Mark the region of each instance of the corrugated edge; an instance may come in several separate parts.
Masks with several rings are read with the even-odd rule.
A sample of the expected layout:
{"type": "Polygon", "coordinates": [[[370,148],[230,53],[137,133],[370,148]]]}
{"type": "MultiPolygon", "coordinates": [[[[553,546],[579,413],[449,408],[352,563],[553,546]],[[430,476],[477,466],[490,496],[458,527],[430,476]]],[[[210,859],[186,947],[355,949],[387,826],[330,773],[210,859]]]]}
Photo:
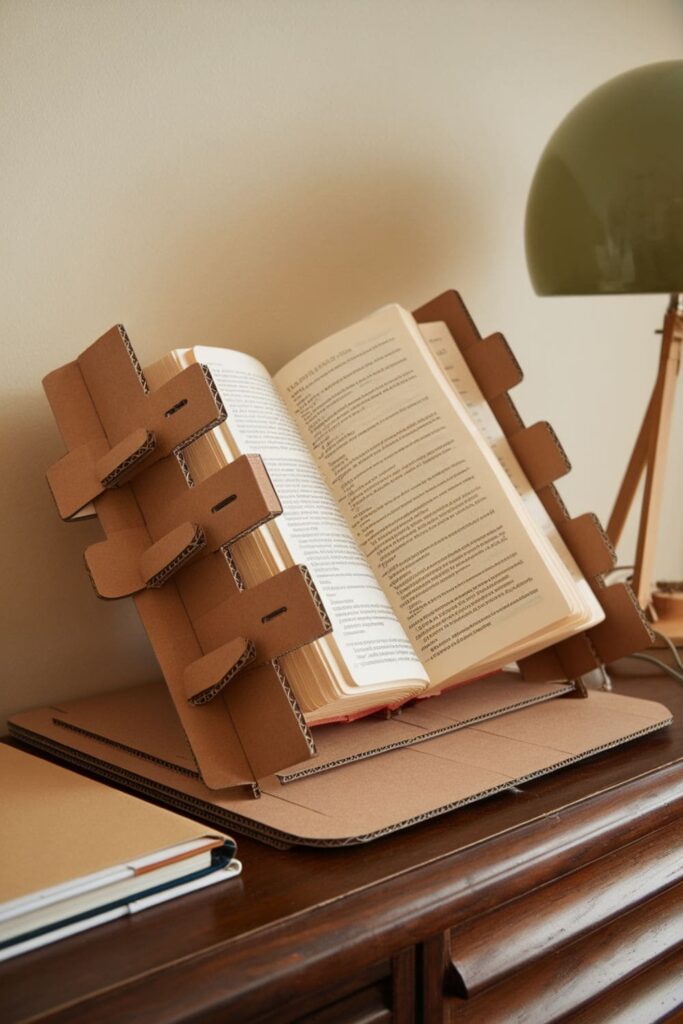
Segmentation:
{"type": "Polygon", "coordinates": [[[174,449],[174,453],[177,454],[196,440],[216,427],[225,421],[227,417],[227,411],[208,367],[203,364],[199,364],[203,374],[209,391],[216,407],[216,417],[209,423],[201,427],[179,443],[174,449]]]}
{"type": "Polygon", "coordinates": [[[570,696],[574,694],[574,687],[570,684],[558,684],[558,689],[550,693],[525,699],[509,705],[502,709],[496,709],[450,725],[423,732],[415,736],[373,748],[367,751],[343,757],[319,766],[310,766],[291,773],[286,770],[275,772],[276,776],[283,785],[314,775],[323,773],[356,761],[362,760],[394,750],[422,743],[442,735],[449,734],[486,720],[499,717],[527,706],[563,696],[570,696]]]}
{"type": "Polygon", "coordinates": [[[307,567],[299,563],[298,568],[306,584],[327,633],[332,631],[332,624],[326,610],[319,592],[307,567]]]}
{"type": "Polygon", "coordinates": [[[183,550],[176,555],[174,559],[155,575],[145,582],[148,588],[159,588],[185,564],[187,560],[206,545],[206,538],[201,526],[196,526],[195,532],[191,541],[183,550]]]}
{"type": "Polygon", "coordinates": [[[237,661],[225,674],[221,679],[211,686],[192,697],[187,700],[194,706],[201,706],[211,701],[218,693],[222,691],[229,681],[251,661],[255,653],[255,647],[252,641],[248,641],[243,653],[237,661]]]}
{"type": "Polygon", "coordinates": [[[276,674],[299,725],[309,751],[313,757],[317,752],[312,732],[305,720],[304,714],[301,709],[290,683],[280,664],[278,659],[272,659],[271,664],[276,674]]]}
{"type": "Polygon", "coordinates": [[[151,391],[142,367],[138,359],[127,332],[125,328],[121,323],[116,326],[122,341],[135,371],[144,394],[148,395],[151,391]]]}
{"type": "Polygon", "coordinates": [[[52,720],[54,725],[83,735],[125,752],[160,765],[168,769],[198,780],[202,779],[199,770],[193,771],[185,767],[140,750],[136,748],[119,742],[53,716],[52,720]]]}
{"type": "Polygon", "coordinates": [[[368,833],[334,839],[314,839],[290,834],[256,822],[237,813],[223,810],[217,811],[216,805],[191,797],[185,798],[175,790],[109,764],[98,759],[80,755],[71,749],[9,722],[10,735],[21,741],[67,761],[156,798],[172,807],[182,809],[194,816],[198,814],[210,823],[222,828],[229,827],[245,835],[281,848],[298,845],[320,848],[334,848],[362,844],[431,819],[546,775],[670,725],[674,719],[671,715],[667,720],[649,725],[625,736],[593,748],[579,755],[571,756],[549,767],[504,782],[475,794],[368,833]]]}

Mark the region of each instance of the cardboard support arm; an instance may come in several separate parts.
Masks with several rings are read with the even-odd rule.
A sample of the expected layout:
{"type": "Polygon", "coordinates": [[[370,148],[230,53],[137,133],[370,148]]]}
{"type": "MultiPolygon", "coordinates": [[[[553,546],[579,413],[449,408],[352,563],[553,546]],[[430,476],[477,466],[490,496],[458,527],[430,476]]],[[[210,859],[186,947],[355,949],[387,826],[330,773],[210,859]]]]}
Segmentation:
{"type": "Polygon", "coordinates": [[[551,426],[543,422],[527,428],[508,393],[522,378],[522,372],[501,333],[482,339],[459,294],[450,290],[415,311],[417,322],[445,322],[499,423],[525,473],[605,611],[607,620],[597,626],[522,660],[520,666],[526,679],[536,681],[558,678],[575,679],[601,665],[651,645],[652,634],[630,588],[622,583],[605,586],[602,577],[614,567],[614,550],[596,518],[588,514],[571,520],[553,483],[572,468],[551,426]]]}
{"type": "Polygon", "coordinates": [[[229,545],[282,511],[264,464],[258,456],[246,454],[195,485],[179,453],[186,445],[222,421],[226,413],[208,369],[194,364],[157,390],[151,390],[124,329],[116,326],[86,350],[78,359],[51,373],[43,383],[68,452],[48,473],[61,515],[69,519],[91,501],[107,538],[86,551],[87,568],[100,595],[111,598],[132,594],[166,680],[168,691],[205,784],[213,790],[242,784],[254,788],[259,777],[311,756],[316,749],[293,693],[276,660],[279,655],[328,633],[331,626],[308,572],[300,566],[272,578],[264,588],[245,589],[233,572],[229,545]],[[211,636],[201,617],[219,607],[219,623],[211,636]],[[277,723],[277,737],[264,735],[263,722],[277,723]]]}
{"type": "Polygon", "coordinates": [[[61,517],[68,520],[106,490],[119,485],[156,461],[183,447],[225,419],[226,412],[207,369],[197,364],[185,369],[157,391],[150,391],[123,327],[118,326],[107,332],[75,361],[47,376],[43,383],[53,409],[63,408],[65,396],[73,406],[70,418],[79,418],[84,436],[79,444],[70,446],[67,454],[48,470],[48,480],[61,517]]]}
{"type": "Polygon", "coordinates": [[[192,558],[207,555],[233,543],[242,536],[280,513],[281,506],[260,456],[242,456],[194,487],[189,487],[177,460],[166,458],[153,465],[135,483],[134,491],[145,522],[146,530],[140,527],[113,533],[107,539],[88,548],[85,554],[87,568],[98,595],[110,599],[127,597],[147,587],[160,587],[192,558]]]}

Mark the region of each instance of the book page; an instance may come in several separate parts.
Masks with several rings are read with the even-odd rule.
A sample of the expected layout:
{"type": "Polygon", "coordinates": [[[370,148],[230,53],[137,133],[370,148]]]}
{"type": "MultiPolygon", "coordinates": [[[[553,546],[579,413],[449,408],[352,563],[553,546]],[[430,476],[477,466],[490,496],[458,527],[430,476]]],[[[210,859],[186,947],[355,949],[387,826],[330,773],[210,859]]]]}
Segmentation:
{"type": "Polygon", "coordinates": [[[510,444],[470,370],[464,356],[454,341],[446,324],[441,322],[418,325],[420,332],[441,369],[452,385],[479,432],[491,449],[524,503],[528,513],[547,538],[568,571],[586,608],[588,616],[585,628],[604,620],[604,612],[566,545],[524,472],[510,444]]]}
{"type": "Polygon", "coordinates": [[[280,370],[274,379],[335,498],[436,687],[521,640],[558,624],[577,610],[568,580],[558,581],[548,564],[547,553],[519,498],[436,365],[412,318],[397,306],[390,306],[304,352],[280,370]]]}
{"type": "Polygon", "coordinates": [[[195,359],[208,366],[228,411],[228,425],[241,453],[257,453],[262,457],[284,510],[276,522],[294,560],[308,566],[333,625],[333,634],[357,686],[377,686],[407,680],[427,682],[427,676],[391,606],[338,509],[274,384],[265,367],[251,356],[228,350],[194,347],[195,359]]]}

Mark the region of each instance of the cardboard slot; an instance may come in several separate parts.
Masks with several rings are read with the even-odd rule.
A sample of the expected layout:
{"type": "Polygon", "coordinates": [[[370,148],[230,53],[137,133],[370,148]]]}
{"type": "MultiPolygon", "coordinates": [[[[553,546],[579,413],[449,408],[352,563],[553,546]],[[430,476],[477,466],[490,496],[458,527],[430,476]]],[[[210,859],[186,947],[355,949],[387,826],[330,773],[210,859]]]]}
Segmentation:
{"type": "Polygon", "coordinates": [[[156,438],[155,458],[164,457],[225,419],[226,413],[206,368],[196,364],[182,371],[171,380],[154,391],[150,391],[124,329],[116,325],[79,356],[77,361],[87,390],[111,447],[115,446],[135,429],[144,428],[156,438]],[[173,408],[174,414],[167,415],[173,408]]]}
{"type": "Polygon", "coordinates": [[[61,518],[70,518],[100,494],[105,487],[112,486],[156,460],[185,445],[225,419],[226,414],[207,369],[198,365],[191,366],[155,392],[150,392],[123,328],[117,327],[110,330],[81,355],[77,361],[49,375],[43,382],[57,419],[66,421],[65,439],[70,450],[47,474],[61,518]],[[175,408],[175,415],[166,416],[170,408],[175,408]]]}
{"type": "MultiPolygon", "coordinates": [[[[240,589],[229,567],[226,544],[281,511],[265,467],[257,456],[245,456],[194,488],[175,454],[226,416],[209,374],[196,364],[152,392],[122,327],[111,329],[78,359],[45,378],[45,387],[69,452],[63,466],[52,471],[58,505],[72,515],[88,504],[91,495],[108,539],[88,552],[91,575],[112,595],[143,584],[133,597],[164,673],[174,708],[204,781],[175,772],[196,790],[175,793],[174,799],[214,809],[216,816],[242,818],[248,829],[281,840],[303,831],[309,841],[326,844],[380,834],[496,790],[483,779],[480,766],[478,787],[429,791],[426,775],[422,782],[421,810],[407,818],[388,780],[376,797],[383,806],[347,819],[340,808],[289,802],[265,793],[260,801],[252,801],[254,782],[288,766],[308,762],[314,747],[300,710],[275,658],[328,632],[331,627],[316,591],[304,567],[294,567],[255,588],[240,589]],[[103,480],[120,488],[97,492],[103,480]],[[326,835],[316,831],[326,818],[326,835]],[[141,454],[154,438],[154,450],[141,454]]],[[[555,681],[573,667],[590,663],[591,668],[609,653],[613,658],[645,646],[647,632],[625,588],[601,588],[594,578],[604,572],[610,549],[590,517],[570,520],[552,483],[570,467],[553,433],[545,423],[526,429],[507,392],[522,373],[500,334],[482,341],[460,297],[454,291],[431,302],[416,313],[419,320],[445,320],[488,398],[533,485],[614,621],[521,663],[526,678],[555,681]]],[[[85,747],[73,756],[96,759],[115,775],[119,754],[145,787],[166,787],[169,771],[169,743],[153,731],[153,751],[138,752],[137,770],[131,753],[62,724],[60,734],[84,739],[85,747]]],[[[425,723],[438,717],[430,700],[390,725],[407,739],[406,729],[428,729],[425,723]]],[[[416,765],[427,760],[425,745],[399,742],[402,749],[372,757],[368,764],[385,764],[392,755],[416,765]]],[[[441,725],[430,726],[444,737],[463,735],[469,727],[441,713],[441,725]]],[[[366,755],[354,748],[340,771],[361,767],[366,755]]],[[[589,702],[553,701],[559,721],[576,704],[589,702]]],[[[435,763],[459,759],[441,748],[428,755],[435,763]]],[[[364,773],[344,777],[363,792],[364,773]]],[[[592,703],[599,716],[615,706],[592,703]]],[[[453,693],[466,705],[466,688],[453,693]]],[[[622,738],[639,734],[623,725],[622,738]]],[[[39,742],[60,744],[53,733],[39,742]]]]}
{"type": "Polygon", "coordinates": [[[330,632],[331,626],[307,570],[301,566],[294,566],[255,586],[234,594],[199,617],[196,622],[197,633],[203,646],[210,650],[218,646],[237,633],[252,640],[255,648],[255,663],[259,664],[295,649],[330,632]]]}
{"type": "Polygon", "coordinates": [[[235,541],[246,533],[280,514],[281,506],[261,458],[254,455],[244,455],[196,485],[189,488],[179,463],[174,459],[161,460],[134,482],[133,489],[153,539],[157,540],[186,520],[200,525],[206,541],[205,550],[207,554],[235,541]],[[159,501],[159,495],[165,495],[167,500],[159,501]]]}

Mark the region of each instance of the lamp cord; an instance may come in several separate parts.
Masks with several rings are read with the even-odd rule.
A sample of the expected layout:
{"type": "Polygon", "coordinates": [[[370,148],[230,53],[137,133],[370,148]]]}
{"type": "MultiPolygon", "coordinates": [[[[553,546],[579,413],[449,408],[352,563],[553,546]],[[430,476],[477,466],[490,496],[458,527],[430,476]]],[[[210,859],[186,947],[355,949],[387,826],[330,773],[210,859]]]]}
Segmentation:
{"type": "Polygon", "coordinates": [[[672,654],[676,668],[669,665],[660,659],[648,654],[638,653],[629,655],[628,657],[652,664],[678,681],[683,683],[683,662],[677,647],[670,638],[653,629],[654,634],[667,645],[672,654]]]}

